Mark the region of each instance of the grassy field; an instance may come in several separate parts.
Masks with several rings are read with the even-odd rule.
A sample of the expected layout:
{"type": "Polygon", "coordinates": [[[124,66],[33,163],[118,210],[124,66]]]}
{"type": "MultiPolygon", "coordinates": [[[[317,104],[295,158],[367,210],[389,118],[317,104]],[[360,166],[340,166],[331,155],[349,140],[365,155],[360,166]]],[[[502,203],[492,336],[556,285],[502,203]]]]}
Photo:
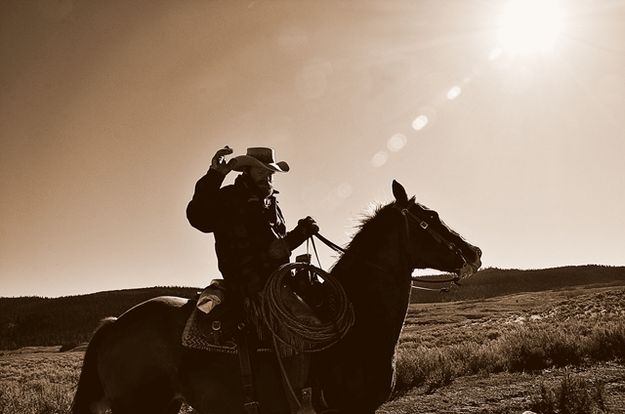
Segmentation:
{"type": "Polygon", "coordinates": [[[532,408],[541,413],[625,413],[625,287],[580,287],[564,290],[516,294],[482,300],[411,305],[399,348],[397,390],[394,400],[383,407],[383,411],[389,413],[521,413],[532,408]],[[574,401],[577,406],[559,407],[559,399],[574,401]]]}
{"type": "MultiPolygon", "coordinates": [[[[510,295],[482,300],[411,305],[399,347],[397,390],[392,401],[383,406],[379,413],[521,413],[529,409],[545,414],[625,412],[625,286],[615,287],[591,287],[510,295]]],[[[64,414],[68,412],[83,355],[81,351],[59,353],[59,347],[40,347],[0,352],[0,414],[64,414]]]]}
{"type": "Polygon", "coordinates": [[[71,402],[74,387],[77,382],[83,357],[83,352],[58,352],[59,347],[33,347],[16,351],[6,352],[0,355],[0,413],[5,414],[13,413],[18,414],[39,414],[68,413],[71,402]]]}
{"type": "Polygon", "coordinates": [[[435,304],[412,305],[406,323],[399,347],[398,390],[424,384],[434,387],[445,384],[455,377],[489,372],[536,370],[554,366],[575,365],[590,361],[602,361],[625,358],[625,289],[621,287],[603,288],[580,288],[558,291],[528,293],[481,300],[435,304]]]}

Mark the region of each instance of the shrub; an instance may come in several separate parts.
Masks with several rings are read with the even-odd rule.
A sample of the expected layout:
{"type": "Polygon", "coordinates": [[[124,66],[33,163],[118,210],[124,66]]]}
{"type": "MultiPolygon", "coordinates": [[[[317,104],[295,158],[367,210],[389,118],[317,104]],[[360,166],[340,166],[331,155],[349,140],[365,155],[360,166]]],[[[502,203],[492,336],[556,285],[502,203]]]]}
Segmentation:
{"type": "Polygon", "coordinates": [[[413,343],[406,343],[399,347],[397,364],[396,389],[399,393],[411,387],[426,385],[429,390],[448,384],[458,376],[482,373],[533,371],[555,366],[560,367],[579,364],[587,360],[607,360],[617,358],[625,358],[625,322],[610,322],[599,327],[590,328],[577,321],[555,324],[542,323],[520,327],[516,330],[501,335],[497,339],[481,343],[471,342],[432,348],[421,346],[415,347],[413,343]]]}
{"type": "Polygon", "coordinates": [[[590,356],[597,360],[608,360],[616,358],[625,359],[625,323],[621,323],[614,323],[604,326],[596,327],[592,333],[588,344],[590,356]]]}
{"type": "Polygon", "coordinates": [[[539,325],[524,327],[502,338],[500,348],[506,357],[506,368],[510,371],[526,371],[537,370],[553,366],[562,367],[567,365],[580,363],[586,354],[586,339],[572,332],[563,325],[550,325],[543,324],[539,325]]]}
{"type": "Polygon", "coordinates": [[[510,371],[537,370],[548,366],[545,346],[545,333],[536,329],[523,328],[518,331],[511,334],[503,338],[500,342],[500,348],[502,353],[506,359],[506,368],[510,371]]]}
{"type": "Polygon", "coordinates": [[[604,413],[605,411],[603,384],[591,384],[579,377],[574,377],[567,374],[563,380],[555,386],[549,387],[543,383],[540,387],[540,394],[532,399],[531,406],[531,410],[544,414],[583,414],[604,413]]]}
{"type": "Polygon", "coordinates": [[[451,353],[439,348],[428,348],[420,346],[416,348],[403,348],[399,350],[396,368],[396,390],[400,392],[415,386],[426,385],[429,391],[450,383],[455,378],[460,374],[459,370],[461,369],[460,363],[455,359],[451,353]]]}

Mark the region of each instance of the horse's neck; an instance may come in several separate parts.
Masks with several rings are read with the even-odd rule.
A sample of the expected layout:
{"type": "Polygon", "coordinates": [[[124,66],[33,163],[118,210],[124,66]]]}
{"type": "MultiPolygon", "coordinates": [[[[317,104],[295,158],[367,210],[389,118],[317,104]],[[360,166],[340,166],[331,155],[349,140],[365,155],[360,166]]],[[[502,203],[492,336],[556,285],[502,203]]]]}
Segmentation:
{"type": "Polygon", "coordinates": [[[325,379],[329,391],[328,396],[332,399],[332,389],[337,393],[333,396],[338,400],[342,398],[352,404],[357,400],[368,407],[377,407],[388,398],[393,385],[395,352],[407,308],[410,291],[410,271],[402,256],[404,249],[399,218],[393,215],[393,211],[383,209],[372,219],[366,223],[352,241],[347,250],[332,270],[332,274],[340,281],[353,305],[355,314],[355,323],[345,338],[322,356],[328,358],[326,362],[330,368],[325,379]]]}
{"type": "Polygon", "coordinates": [[[356,314],[356,329],[366,331],[385,331],[389,341],[388,346],[393,347],[402,327],[409,300],[410,288],[410,270],[405,260],[405,247],[402,242],[402,235],[397,232],[399,227],[396,222],[391,227],[386,219],[367,223],[356,237],[345,254],[331,272],[341,282],[354,306],[356,314]]]}

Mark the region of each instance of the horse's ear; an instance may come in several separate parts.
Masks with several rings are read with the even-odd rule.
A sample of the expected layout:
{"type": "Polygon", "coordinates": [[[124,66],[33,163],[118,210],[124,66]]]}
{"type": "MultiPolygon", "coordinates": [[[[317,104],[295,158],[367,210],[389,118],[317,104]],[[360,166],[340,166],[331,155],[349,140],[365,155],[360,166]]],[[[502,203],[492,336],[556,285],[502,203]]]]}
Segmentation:
{"type": "Polygon", "coordinates": [[[405,189],[400,183],[395,180],[393,180],[392,185],[392,191],[397,203],[401,205],[405,205],[408,204],[408,198],[405,189]]]}

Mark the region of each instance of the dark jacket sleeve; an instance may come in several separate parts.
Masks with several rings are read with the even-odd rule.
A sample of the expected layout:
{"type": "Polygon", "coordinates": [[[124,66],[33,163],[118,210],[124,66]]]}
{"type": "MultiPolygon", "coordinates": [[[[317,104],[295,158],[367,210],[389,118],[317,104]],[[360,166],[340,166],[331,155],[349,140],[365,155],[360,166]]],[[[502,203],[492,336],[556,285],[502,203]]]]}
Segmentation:
{"type": "Polygon", "coordinates": [[[210,169],[204,176],[197,181],[192,199],[187,206],[186,213],[190,224],[195,228],[203,232],[208,233],[213,232],[217,223],[219,222],[222,209],[223,200],[220,199],[220,188],[226,176],[217,171],[210,169]]]}
{"type": "Polygon", "coordinates": [[[305,234],[296,226],[294,229],[288,232],[284,239],[290,251],[294,250],[298,247],[309,237],[305,234]]]}

